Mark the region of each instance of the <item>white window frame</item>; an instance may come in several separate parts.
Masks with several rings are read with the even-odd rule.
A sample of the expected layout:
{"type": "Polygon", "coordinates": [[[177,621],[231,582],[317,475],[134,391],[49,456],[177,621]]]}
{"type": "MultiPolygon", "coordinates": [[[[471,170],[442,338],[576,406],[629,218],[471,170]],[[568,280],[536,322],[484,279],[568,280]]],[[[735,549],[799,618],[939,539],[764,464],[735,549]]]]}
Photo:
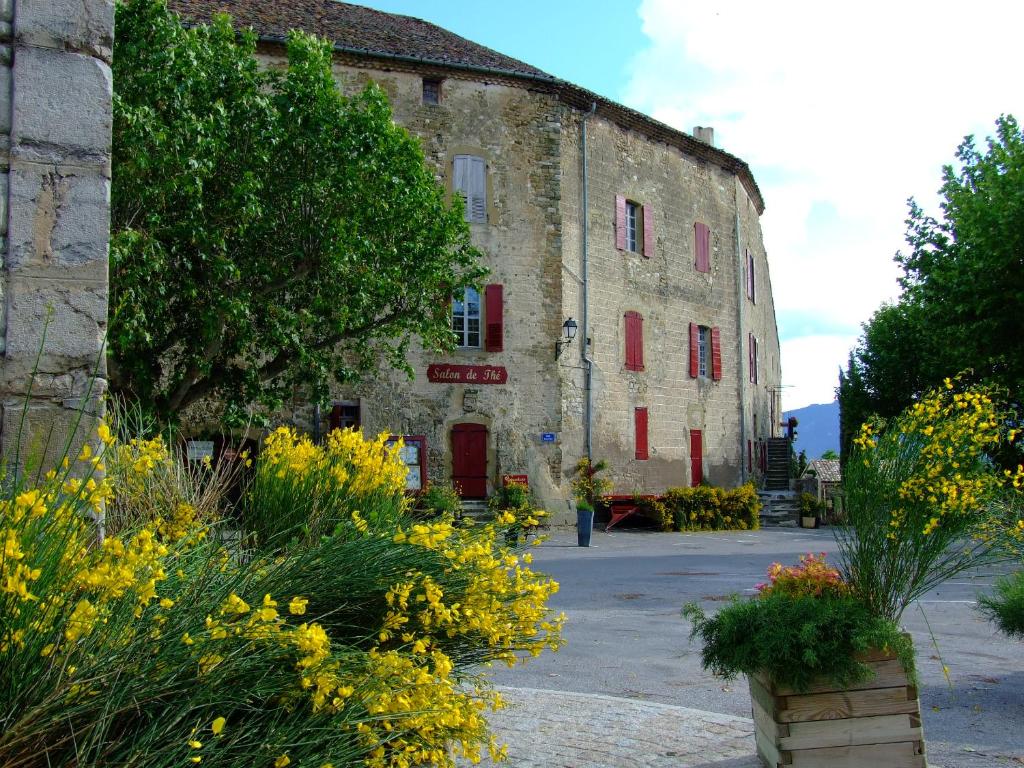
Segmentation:
{"type": "Polygon", "coordinates": [[[698,376],[702,378],[708,378],[711,374],[710,370],[711,366],[711,359],[712,335],[710,327],[698,325],[698,376]]]}
{"type": "Polygon", "coordinates": [[[640,241],[638,234],[638,226],[640,223],[640,215],[641,205],[627,199],[625,207],[625,239],[626,249],[631,252],[639,252],[640,241]]]}
{"type": "Polygon", "coordinates": [[[452,331],[456,338],[456,346],[461,349],[479,349],[482,345],[482,321],[480,293],[475,288],[467,287],[461,298],[453,297],[452,304],[452,331]]]}
{"type": "Polygon", "coordinates": [[[487,167],[484,158],[478,156],[461,154],[455,156],[453,162],[453,191],[464,199],[465,207],[465,221],[472,223],[487,223],[487,167]]]}

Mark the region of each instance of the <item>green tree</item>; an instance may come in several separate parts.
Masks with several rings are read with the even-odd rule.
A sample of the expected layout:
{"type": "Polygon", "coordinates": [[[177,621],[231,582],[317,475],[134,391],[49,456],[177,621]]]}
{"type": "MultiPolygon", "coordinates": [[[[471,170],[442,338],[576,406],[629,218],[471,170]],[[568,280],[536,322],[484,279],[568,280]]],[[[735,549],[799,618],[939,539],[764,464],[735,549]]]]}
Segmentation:
{"type": "Polygon", "coordinates": [[[957,164],[944,166],[939,219],[928,215],[912,198],[909,202],[906,239],[909,248],[895,258],[902,269],[902,294],[896,303],[883,305],[863,327],[863,332],[846,371],[840,374],[841,444],[843,451],[860,423],[873,414],[890,419],[944,379],[968,371],[964,382],[982,382],[1006,389],[1011,401],[1019,403],[1024,395],[1024,356],[1020,351],[1020,339],[1024,337],[1024,135],[1013,116],[1001,116],[996,123],[996,136],[988,139],[986,151],[978,151],[973,137],[967,137],[956,152],[957,164]]]}
{"type": "Polygon", "coordinates": [[[351,381],[389,365],[410,371],[405,355],[414,340],[433,350],[451,348],[449,301],[452,292],[479,281],[484,274],[457,199],[449,205],[415,138],[394,124],[384,93],[372,85],[354,98],[343,97],[331,75],[331,46],[297,31],[288,38],[286,67],[261,68],[256,59],[254,33],[233,31],[229,18],[218,16],[211,25],[185,29],[160,0],[136,0],[118,7],[114,71],[114,147],[112,196],[110,373],[112,388],[150,406],[163,420],[173,420],[182,409],[206,397],[224,403],[229,422],[253,404],[272,410],[298,389],[319,400],[332,380],[351,381]]]}

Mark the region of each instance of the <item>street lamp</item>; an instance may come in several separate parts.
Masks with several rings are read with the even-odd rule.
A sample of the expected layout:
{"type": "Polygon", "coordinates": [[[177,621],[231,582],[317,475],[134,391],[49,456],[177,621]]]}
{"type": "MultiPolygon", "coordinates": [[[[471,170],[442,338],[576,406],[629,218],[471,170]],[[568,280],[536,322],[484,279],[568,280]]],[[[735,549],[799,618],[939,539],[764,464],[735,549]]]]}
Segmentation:
{"type": "Polygon", "coordinates": [[[560,340],[555,342],[555,358],[558,359],[562,352],[564,347],[570,344],[575,337],[578,327],[576,321],[571,317],[564,322],[562,327],[565,337],[565,341],[560,340]]]}

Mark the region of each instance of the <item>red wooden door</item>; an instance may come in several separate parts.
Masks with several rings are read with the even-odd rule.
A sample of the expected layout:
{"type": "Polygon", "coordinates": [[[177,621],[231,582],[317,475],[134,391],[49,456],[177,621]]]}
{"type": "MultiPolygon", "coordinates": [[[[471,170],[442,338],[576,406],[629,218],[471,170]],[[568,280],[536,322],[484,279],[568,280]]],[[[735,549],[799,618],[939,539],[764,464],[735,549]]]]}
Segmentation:
{"type": "Polygon", "coordinates": [[[452,458],[452,477],[453,483],[463,498],[486,498],[487,458],[487,428],[480,424],[458,424],[453,427],[451,434],[452,458]]]}
{"type": "Polygon", "coordinates": [[[699,486],[703,479],[703,467],[702,434],[701,430],[690,430],[691,481],[691,485],[695,487],[699,486]]]}

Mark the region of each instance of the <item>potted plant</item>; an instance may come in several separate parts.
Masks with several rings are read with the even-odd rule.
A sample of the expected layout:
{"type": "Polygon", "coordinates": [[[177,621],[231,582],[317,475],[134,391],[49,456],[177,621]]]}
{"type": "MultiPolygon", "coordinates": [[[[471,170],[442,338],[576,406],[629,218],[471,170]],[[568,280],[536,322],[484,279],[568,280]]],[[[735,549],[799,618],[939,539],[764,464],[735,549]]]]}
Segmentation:
{"type": "Polygon", "coordinates": [[[870,763],[926,766],[910,639],[898,624],[906,606],[943,581],[964,570],[1003,556],[999,533],[1012,523],[1005,514],[1007,496],[1019,496],[1024,469],[1000,471],[993,458],[1004,444],[1017,438],[991,392],[977,387],[959,391],[949,379],[943,389],[930,393],[884,428],[865,424],[856,440],[844,473],[847,525],[833,529],[840,549],[836,567],[829,567],[821,556],[805,556],[795,568],[775,564],[754,599],[735,600],[714,616],[706,616],[696,604],[683,610],[693,624],[692,636],[701,639],[704,667],[727,678],[743,672],[749,678],[758,754],[768,766],[870,763]]]}
{"type": "Polygon", "coordinates": [[[576,502],[577,516],[578,546],[589,547],[596,508],[604,496],[612,490],[612,481],[597,475],[608,467],[604,460],[592,463],[588,457],[582,457],[576,465],[576,477],[572,484],[574,494],[576,502]]]}
{"type": "Polygon", "coordinates": [[[814,494],[804,492],[799,495],[799,504],[801,524],[801,528],[810,529],[819,527],[822,506],[814,494]]]}

